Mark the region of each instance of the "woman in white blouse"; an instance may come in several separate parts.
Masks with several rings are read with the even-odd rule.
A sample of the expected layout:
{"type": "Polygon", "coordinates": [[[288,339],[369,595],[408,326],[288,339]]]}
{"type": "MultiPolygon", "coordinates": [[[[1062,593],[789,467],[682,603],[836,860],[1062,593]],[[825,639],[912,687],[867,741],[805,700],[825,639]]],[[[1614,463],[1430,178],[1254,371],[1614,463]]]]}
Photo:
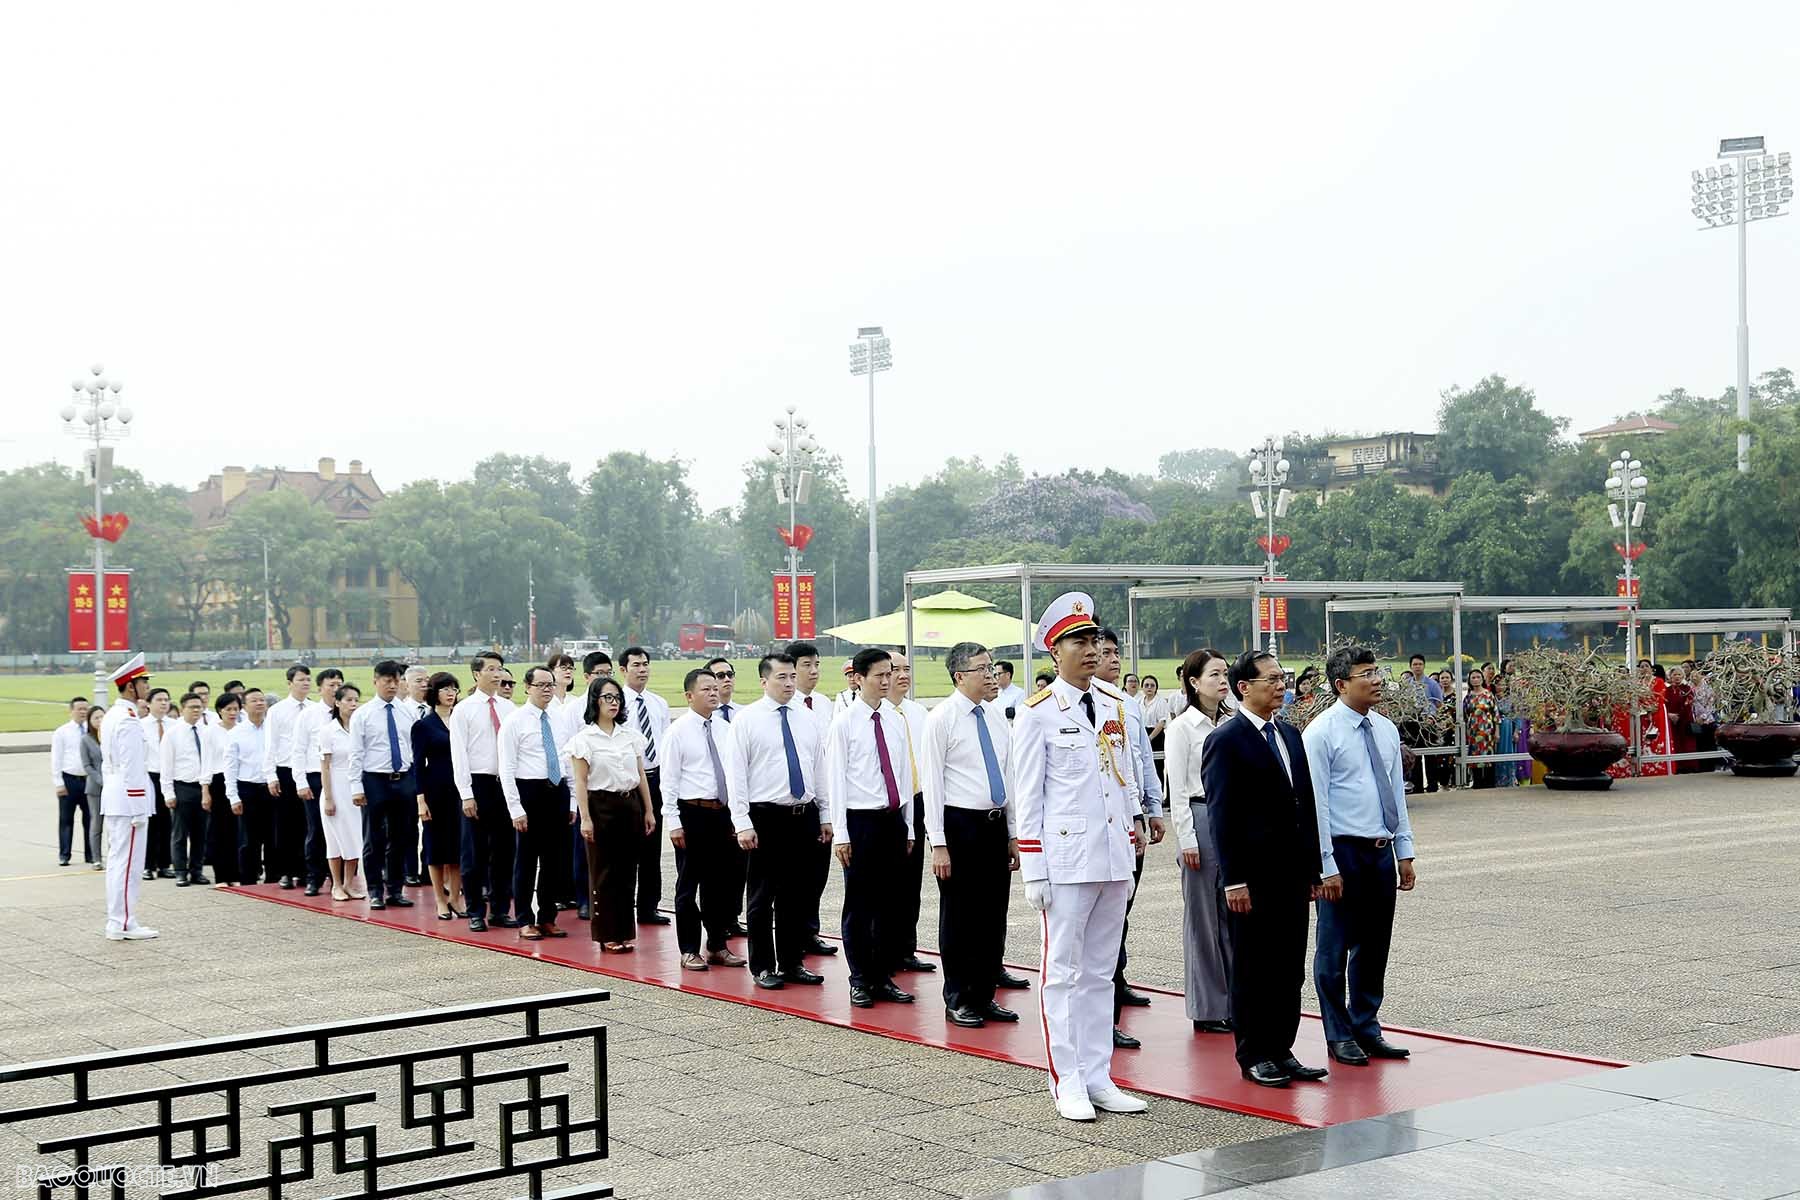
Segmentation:
{"type": "Polygon", "coordinates": [[[620,717],[624,709],[624,687],[610,676],[598,677],[588,686],[583,726],[564,747],[572,768],[572,783],[578,802],[590,893],[591,938],[609,952],[628,952],[634,950],[636,865],[643,838],[654,832],[656,819],[644,764],[645,739],[620,717]]]}
{"type": "Polygon", "coordinates": [[[357,789],[350,777],[351,738],[347,728],[360,700],[360,690],[352,683],[341,684],[333,708],[320,727],[318,744],[322,789],[318,800],[334,901],[366,898],[367,892],[359,871],[363,837],[363,810],[353,804],[352,798],[357,789]]]}
{"type": "Polygon", "coordinates": [[[1187,707],[1166,726],[1165,739],[1168,805],[1173,817],[1180,854],[1184,914],[1185,1008],[1197,1032],[1231,1033],[1228,981],[1229,956],[1220,907],[1218,856],[1212,840],[1201,782],[1202,749],[1209,734],[1235,711],[1228,703],[1228,660],[1218,650],[1207,648],[1190,653],[1177,673],[1187,707]]]}

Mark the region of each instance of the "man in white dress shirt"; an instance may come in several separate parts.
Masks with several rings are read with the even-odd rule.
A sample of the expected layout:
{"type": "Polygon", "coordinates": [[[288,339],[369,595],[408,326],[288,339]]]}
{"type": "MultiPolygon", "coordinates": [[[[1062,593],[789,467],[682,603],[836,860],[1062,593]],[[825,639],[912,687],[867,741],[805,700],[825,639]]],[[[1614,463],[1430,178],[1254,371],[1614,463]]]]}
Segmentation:
{"type": "MultiPolygon", "coordinates": [[[[415,808],[414,832],[405,850],[403,867],[405,886],[423,886],[427,881],[421,873],[419,865],[421,857],[429,854],[430,823],[417,821],[415,808]]],[[[403,689],[407,700],[413,708],[415,722],[427,716],[431,707],[424,701],[431,672],[426,666],[415,664],[406,668],[403,680],[403,689]]]]}
{"type": "Polygon", "coordinates": [[[1023,704],[1012,732],[1012,772],[1026,901],[1044,914],[1044,948],[1040,998],[1049,1059],[1049,1085],[1060,1116],[1074,1120],[1093,1120],[1096,1108],[1111,1112],[1142,1112],[1146,1102],[1121,1092],[1111,1079],[1112,983],[1136,858],[1131,830],[1141,811],[1121,695],[1094,679],[1100,655],[1092,597],[1075,591],[1052,600],[1038,625],[1038,644],[1056,663],[1057,677],[1023,704]]]}
{"type": "Polygon", "coordinates": [[[1014,664],[1007,660],[1001,660],[995,663],[996,681],[999,691],[995,702],[1004,717],[1009,721],[1015,718],[1018,709],[1023,706],[1026,695],[1025,691],[1014,683],[1014,664]]]}
{"type": "Polygon", "coordinates": [[[148,711],[140,715],[139,722],[146,745],[146,765],[150,776],[153,810],[148,823],[143,879],[175,878],[171,863],[172,837],[172,817],[158,799],[161,793],[160,770],[162,740],[179,720],[171,712],[171,700],[168,688],[152,687],[145,698],[148,711]]]}
{"type": "Polygon", "coordinates": [[[137,704],[149,691],[149,678],[143,654],[139,652],[111,676],[119,696],[102,721],[103,787],[101,806],[107,837],[106,869],[107,921],[104,932],[109,940],[143,940],[157,937],[158,931],[140,924],[138,898],[140,874],[145,860],[149,815],[156,805],[146,766],[147,745],[137,714],[137,704]]]}
{"type": "Polygon", "coordinates": [[[706,970],[712,965],[742,967],[747,960],[727,950],[727,940],[737,901],[730,889],[737,876],[731,863],[739,854],[730,816],[728,782],[722,761],[730,752],[731,726],[717,716],[718,680],[708,669],[693,669],[683,679],[689,709],[670,723],[664,740],[663,817],[676,858],[675,924],[683,969],[706,970]],[[701,934],[704,929],[707,954],[701,955],[701,934]]]}
{"type": "Polygon", "coordinates": [[[625,649],[620,660],[624,673],[626,711],[620,715],[645,738],[644,761],[656,818],[655,828],[644,841],[640,851],[636,899],[637,917],[640,924],[667,925],[671,920],[659,911],[662,894],[662,851],[664,822],[661,783],[661,745],[670,721],[669,705],[661,697],[648,690],[650,663],[648,651],[639,645],[625,649]]]}
{"type": "Polygon", "coordinates": [[[224,766],[226,797],[239,821],[239,882],[245,885],[276,882],[277,863],[274,848],[274,823],[273,800],[264,771],[266,756],[266,696],[258,689],[243,691],[240,717],[228,733],[224,766]]]}
{"type": "Polygon", "coordinates": [[[513,828],[518,832],[519,869],[515,876],[529,887],[535,882],[535,907],[525,894],[516,899],[532,917],[519,931],[524,940],[566,937],[568,932],[557,927],[557,899],[566,889],[568,831],[579,813],[563,785],[569,769],[566,757],[556,743],[555,723],[549,710],[553,698],[554,678],[549,667],[531,666],[523,677],[528,700],[506,717],[497,740],[500,781],[513,828]]]}
{"type": "MultiPolygon", "coordinates": [[[[90,705],[86,698],[77,696],[69,701],[69,719],[53,733],[51,749],[51,773],[58,804],[59,865],[70,865],[73,844],[74,815],[78,810],[81,814],[84,856],[86,862],[92,863],[93,830],[100,821],[98,813],[90,808],[82,752],[82,741],[90,705]]],[[[96,807],[100,797],[93,797],[96,807]]]]}
{"type": "Polygon", "coordinates": [[[516,838],[499,778],[498,737],[505,719],[517,706],[498,696],[505,660],[499,652],[488,650],[478,653],[470,663],[474,688],[456,704],[449,724],[453,775],[462,803],[462,871],[471,932],[483,932],[488,928],[491,903],[492,924],[513,929],[523,923],[511,915],[516,838]]]}
{"type": "Polygon", "coordinates": [[[996,982],[1002,970],[1011,875],[1020,865],[1005,769],[1010,751],[1010,725],[988,701],[993,671],[990,651],[976,642],[962,642],[950,648],[946,660],[954,691],[929,714],[919,748],[927,837],[940,898],[939,931],[946,1019],[959,1026],[978,1027],[990,1020],[1017,1022],[1018,1014],[995,1003],[996,982]]]}
{"type": "MultiPolygon", "coordinates": [[[[740,706],[734,701],[735,666],[731,660],[718,656],[704,665],[717,679],[720,703],[716,715],[728,725],[733,721],[740,706]]],[[[736,848],[734,839],[730,864],[731,880],[726,889],[734,898],[729,928],[730,937],[748,936],[741,920],[744,908],[746,856],[736,848]]]]}
{"type": "Polygon", "coordinates": [[[416,795],[412,760],[411,729],[418,713],[414,702],[399,695],[402,665],[386,659],[374,669],[375,700],[358,706],[349,729],[351,745],[349,766],[353,803],[364,810],[364,868],[370,910],[382,910],[389,906],[411,907],[413,902],[403,895],[404,865],[408,848],[417,842],[416,795]]]}
{"type": "MultiPolygon", "coordinates": [[[[802,710],[811,717],[821,748],[835,715],[834,703],[819,687],[822,670],[822,658],[814,643],[799,641],[789,643],[785,653],[794,660],[796,668],[796,690],[793,703],[797,711],[802,710]]],[[[829,880],[832,855],[829,844],[821,844],[810,864],[803,864],[803,869],[810,867],[809,881],[812,889],[812,906],[807,920],[812,935],[804,950],[807,954],[835,955],[838,947],[820,938],[819,900],[829,880]]]]}
{"type": "Polygon", "coordinates": [[[892,983],[899,958],[902,871],[911,848],[910,798],[900,781],[907,769],[904,719],[888,700],[893,669],[889,651],[871,647],[856,654],[852,676],[858,688],[858,702],[834,721],[827,734],[826,780],[836,856],[843,869],[844,893],[841,924],[852,1006],[866,1008],[880,1000],[912,1004],[914,997],[892,983]]]}
{"type": "Polygon", "coordinates": [[[903,718],[902,730],[906,737],[907,765],[900,778],[903,791],[908,797],[910,850],[899,881],[899,905],[896,951],[898,971],[936,972],[936,965],[917,956],[917,925],[923,885],[923,867],[927,843],[920,757],[928,710],[912,697],[912,669],[908,658],[903,652],[890,652],[892,665],[889,700],[903,718]]]}
{"type": "Polygon", "coordinates": [[[309,698],[312,687],[311,670],[305,664],[295,663],[286,669],[287,695],[269,706],[265,719],[263,777],[267,780],[275,813],[274,834],[279,887],[288,891],[305,881],[305,837],[307,825],[304,803],[299,796],[300,783],[304,781],[304,769],[296,779],[294,754],[298,744],[297,730],[309,721],[309,698]]]}
{"type": "Polygon", "coordinates": [[[304,850],[306,895],[316,896],[329,877],[321,814],[322,781],[320,740],[327,721],[336,719],[336,698],[344,680],[343,671],[327,667],[316,674],[315,681],[319,694],[319,703],[305,705],[294,733],[294,747],[290,757],[298,795],[303,807],[306,825],[304,850]]]}
{"type": "MultiPolygon", "coordinates": [[[[554,676],[553,695],[549,707],[558,746],[567,746],[584,725],[588,684],[576,688],[574,681],[576,663],[570,654],[558,652],[551,655],[546,664],[554,676]]],[[[569,831],[570,870],[564,876],[566,893],[556,898],[561,909],[577,908],[579,919],[586,920],[590,918],[589,889],[584,843],[576,828],[569,831]]],[[[573,786],[565,775],[564,788],[573,786]]]]}
{"type": "Polygon", "coordinates": [[[178,887],[211,884],[202,870],[206,859],[207,817],[205,809],[205,789],[212,775],[201,719],[204,708],[199,695],[190,692],[181,696],[179,721],[162,741],[160,769],[163,802],[172,815],[172,857],[178,887]]]}
{"type": "Polygon", "coordinates": [[[810,867],[820,846],[828,853],[833,828],[820,820],[819,783],[824,772],[823,745],[815,725],[795,702],[796,664],[787,653],[764,655],[758,666],[764,695],[757,703],[741,708],[732,724],[731,749],[726,761],[730,810],[740,849],[747,851],[749,967],[758,988],[779,989],[787,982],[818,985],[823,977],[803,967],[803,954],[814,935],[807,922],[818,907],[810,867]]]}

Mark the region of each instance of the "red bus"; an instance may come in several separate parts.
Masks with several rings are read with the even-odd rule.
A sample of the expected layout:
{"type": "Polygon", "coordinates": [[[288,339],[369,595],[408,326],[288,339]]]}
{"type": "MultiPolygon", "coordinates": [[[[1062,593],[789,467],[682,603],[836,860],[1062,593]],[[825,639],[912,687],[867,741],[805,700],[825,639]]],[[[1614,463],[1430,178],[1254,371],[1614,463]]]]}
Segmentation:
{"type": "Polygon", "coordinates": [[[714,624],[688,623],[680,626],[678,638],[678,649],[684,653],[729,656],[735,648],[735,631],[731,626],[714,624]]]}

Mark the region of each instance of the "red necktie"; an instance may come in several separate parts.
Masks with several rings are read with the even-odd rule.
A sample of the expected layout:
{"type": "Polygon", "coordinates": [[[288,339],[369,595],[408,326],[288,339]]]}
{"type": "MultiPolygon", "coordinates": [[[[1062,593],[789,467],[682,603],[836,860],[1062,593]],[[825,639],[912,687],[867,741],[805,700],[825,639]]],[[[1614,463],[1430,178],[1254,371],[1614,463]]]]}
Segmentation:
{"type": "Polygon", "coordinates": [[[880,712],[872,712],[872,721],[881,770],[887,794],[889,811],[897,810],[900,804],[899,793],[885,737],[882,730],[880,712]]]}
{"type": "Polygon", "coordinates": [[[501,729],[501,722],[497,712],[496,698],[489,696],[489,703],[490,715],[494,731],[497,732],[501,729]]]}

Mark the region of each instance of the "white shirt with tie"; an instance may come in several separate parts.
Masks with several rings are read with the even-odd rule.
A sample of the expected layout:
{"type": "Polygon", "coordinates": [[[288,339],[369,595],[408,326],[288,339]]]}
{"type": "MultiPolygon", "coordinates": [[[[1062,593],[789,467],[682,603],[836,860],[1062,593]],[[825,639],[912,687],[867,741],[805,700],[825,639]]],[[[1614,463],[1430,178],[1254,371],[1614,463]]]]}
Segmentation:
{"type": "Polygon", "coordinates": [[[233,805],[241,804],[238,785],[241,781],[267,785],[268,780],[264,773],[265,751],[264,731],[267,724],[258,725],[247,719],[241,719],[227,736],[224,770],[227,797],[233,805]]]}
{"type": "Polygon", "coordinates": [[[721,752],[726,765],[734,830],[741,833],[754,829],[748,807],[753,803],[771,803],[794,807],[823,798],[819,787],[824,773],[824,745],[816,722],[807,720],[797,696],[788,702],[788,721],[802,774],[802,797],[792,796],[782,730],[781,707],[766,695],[754,704],[738,708],[732,727],[731,754],[721,752]]]}
{"type": "Polygon", "coordinates": [[[649,771],[658,771],[662,764],[662,743],[671,719],[670,707],[662,697],[646,689],[641,692],[633,690],[629,685],[624,685],[625,712],[620,716],[646,738],[645,764],[649,771]],[[649,732],[645,733],[646,722],[649,732]]]}
{"type": "Polygon", "coordinates": [[[351,748],[349,765],[352,789],[360,796],[364,773],[381,774],[408,770],[412,767],[411,730],[418,712],[418,706],[408,698],[397,697],[392,701],[374,700],[358,707],[352,718],[350,728],[351,748]],[[394,721],[394,737],[390,739],[386,717],[391,710],[394,721]],[[400,766],[394,768],[395,749],[400,766]]]}
{"type": "Polygon", "coordinates": [[[708,732],[722,772],[730,749],[732,726],[716,713],[711,717],[703,717],[689,708],[675,718],[668,727],[663,745],[664,761],[661,779],[662,804],[665,830],[681,829],[678,805],[679,800],[719,800],[724,798],[728,780],[715,770],[713,755],[708,746],[708,732]]]}
{"type": "MultiPolygon", "coordinates": [[[[1293,768],[1285,738],[1281,736],[1280,730],[1276,727],[1274,740],[1282,766],[1291,784],[1293,780],[1293,768]]],[[[1240,708],[1237,715],[1249,721],[1258,736],[1267,741],[1268,737],[1264,732],[1265,726],[1276,725],[1273,721],[1263,719],[1245,708],[1240,708]]],[[[1247,891],[1248,884],[1240,884],[1227,885],[1224,890],[1228,893],[1247,891]]]]}
{"type": "MultiPolygon", "coordinates": [[[[549,780],[551,775],[544,737],[545,722],[549,723],[553,744],[555,739],[555,716],[549,711],[528,703],[518,707],[504,720],[497,744],[500,782],[510,815],[515,820],[526,815],[518,786],[520,780],[549,780]]],[[[568,778],[569,767],[566,751],[559,746],[555,748],[557,780],[568,778]]],[[[577,805],[571,791],[569,811],[577,811],[577,805]]]]}
{"type": "Polygon", "coordinates": [[[908,766],[904,717],[892,703],[884,699],[877,708],[860,699],[831,723],[827,739],[825,778],[834,843],[847,844],[851,838],[845,820],[847,810],[878,811],[896,808],[910,831],[910,795],[907,790],[908,766]],[[884,743],[895,792],[890,796],[882,768],[880,748],[884,743]]]}
{"type": "Polygon", "coordinates": [[[172,802],[175,798],[175,785],[177,781],[200,785],[210,778],[211,772],[205,750],[205,734],[199,724],[179,720],[165,733],[160,750],[160,778],[163,798],[172,802]]]}
{"type": "Polygon", "coordinates": [[[497,737],[505,720],[517,707],[512,701],[488,695],[477,689],[460,699],[453,709],[449,725],[453,779],[460,798],[466,802],[474,799],[472,777],[476,775],[499,776],[497,737]]]}
{"type": "Polygon", "coordinates": [[[172,712],[162,717],[150,715],[138,719],[143,733],[146,749],[146,760],[147,770],[160,774],[161,750],[162,740],[175,724],[181,723],[179,717],[172,712]]]}
{"type": "Polygon", "coordinates": [[[943,814],[950,807],[980,812],[1004,810],[1009,840],[1017,833],[1006,772],[1010,754],[1011,728],[997,702],[976,704],[957,690],[930,711],[919,746],[921,783],[925,800],[925,825],[928,844],[933,848],[946,845],[943,814]],[[975,723],[979,718],[987,730],[1001,780],[1001,805],[994,804],[987,762],[975,723]]]}

